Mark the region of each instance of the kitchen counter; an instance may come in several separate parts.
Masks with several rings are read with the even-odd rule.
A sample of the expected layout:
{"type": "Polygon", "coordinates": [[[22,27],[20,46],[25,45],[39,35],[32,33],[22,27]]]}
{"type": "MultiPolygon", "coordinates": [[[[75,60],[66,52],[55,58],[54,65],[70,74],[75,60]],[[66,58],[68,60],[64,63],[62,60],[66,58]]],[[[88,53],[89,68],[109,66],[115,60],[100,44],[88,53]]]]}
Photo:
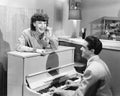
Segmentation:
{"type": "MultiPolygon", "coordinates": [[[[120,50],[120,41],[107,40],[101,39],[100,39],[103,45],[103,48],[106,49],[119,50],[120,50]]],[[[57,38],[60,40],[58,41],[64,41],[65,42],[72,43],[80,45],[84,44],[83,43],[84,39],[80,38],[76,38],[62,37],[57,38]]]]}

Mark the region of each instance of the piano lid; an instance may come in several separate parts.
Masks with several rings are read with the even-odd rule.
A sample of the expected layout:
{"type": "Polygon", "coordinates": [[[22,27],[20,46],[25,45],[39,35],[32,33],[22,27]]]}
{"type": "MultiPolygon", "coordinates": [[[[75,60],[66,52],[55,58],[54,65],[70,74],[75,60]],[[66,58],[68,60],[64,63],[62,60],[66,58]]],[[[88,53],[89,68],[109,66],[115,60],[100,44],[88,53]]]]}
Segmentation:
{"type": "Polygon", "coordinates": [[[68,78],[73,76],[74,78],[76,74],[77,73],[74,68],[74,66],[73,68],[74,64],[68,64],[70,65],[66,65],[64,66],[51,69],[45,71],[32,74],[27,75],[26,78],[26,83],[28,87],[32,89],[37,91],[38,90],[43,89],[50,86],[50,84],[53,84],[51,83],[56,81],[55,80],[59,79],[59,82],[64,79],[65,80],[66,79],[67,81],[68,78]],[[58,71],[58,74],[53,75],[49,72],[52,71],[53,71],[56,70],[58,71]],[[71,70],[66,70],[66,68],[67,67],[71,70]],[[72,71],[70,68],[72,65],[72,71]],[[65,69],[64,71],[62,70],[65,69]]]}

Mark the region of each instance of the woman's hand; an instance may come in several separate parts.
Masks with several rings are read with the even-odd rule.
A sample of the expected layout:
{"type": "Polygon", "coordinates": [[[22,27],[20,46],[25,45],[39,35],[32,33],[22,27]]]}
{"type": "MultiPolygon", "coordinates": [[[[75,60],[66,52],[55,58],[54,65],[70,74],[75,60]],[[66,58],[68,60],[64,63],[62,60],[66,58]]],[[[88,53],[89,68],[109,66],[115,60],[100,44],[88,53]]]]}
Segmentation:
{"type": "Polygon", "coordinates": [[[43,49],[36,49],[35,53],[36,51],[36,53],[40,53],[40,55],[45,56],[46,55],[46,51],[43,49]]]}

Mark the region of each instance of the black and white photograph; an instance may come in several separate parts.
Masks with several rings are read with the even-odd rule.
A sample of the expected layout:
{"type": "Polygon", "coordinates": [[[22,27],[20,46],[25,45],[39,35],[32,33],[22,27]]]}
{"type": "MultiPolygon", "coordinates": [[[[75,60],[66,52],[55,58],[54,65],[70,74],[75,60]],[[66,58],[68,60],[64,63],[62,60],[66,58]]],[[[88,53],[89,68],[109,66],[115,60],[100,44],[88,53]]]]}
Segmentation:
{"type": "Polygon", "coordinates": [[[120,0],[0,0],[0,96],[120,96],[120,77],[119,73],[120,67],[120,0]]]}

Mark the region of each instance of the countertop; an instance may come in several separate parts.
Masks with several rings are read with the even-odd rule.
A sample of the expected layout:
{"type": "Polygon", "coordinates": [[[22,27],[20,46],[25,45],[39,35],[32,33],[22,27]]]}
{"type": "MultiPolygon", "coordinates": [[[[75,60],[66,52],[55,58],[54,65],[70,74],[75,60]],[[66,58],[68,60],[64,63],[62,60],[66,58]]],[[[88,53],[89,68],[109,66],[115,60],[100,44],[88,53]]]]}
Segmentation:
{"type": "MultiPolygon", "coordinates": [[[[120,50],[120,41],[108,40],[100,39],[103,45],[103,48],[106,49],[116,50],[120,50]]],[[[78,44],[82,45],[84,41],[84,39],[80,38],[70,38],[66,36],[63,36],[58,38],[60,40],[58,41],[63,41],[71,43],[78,44]]]]}

